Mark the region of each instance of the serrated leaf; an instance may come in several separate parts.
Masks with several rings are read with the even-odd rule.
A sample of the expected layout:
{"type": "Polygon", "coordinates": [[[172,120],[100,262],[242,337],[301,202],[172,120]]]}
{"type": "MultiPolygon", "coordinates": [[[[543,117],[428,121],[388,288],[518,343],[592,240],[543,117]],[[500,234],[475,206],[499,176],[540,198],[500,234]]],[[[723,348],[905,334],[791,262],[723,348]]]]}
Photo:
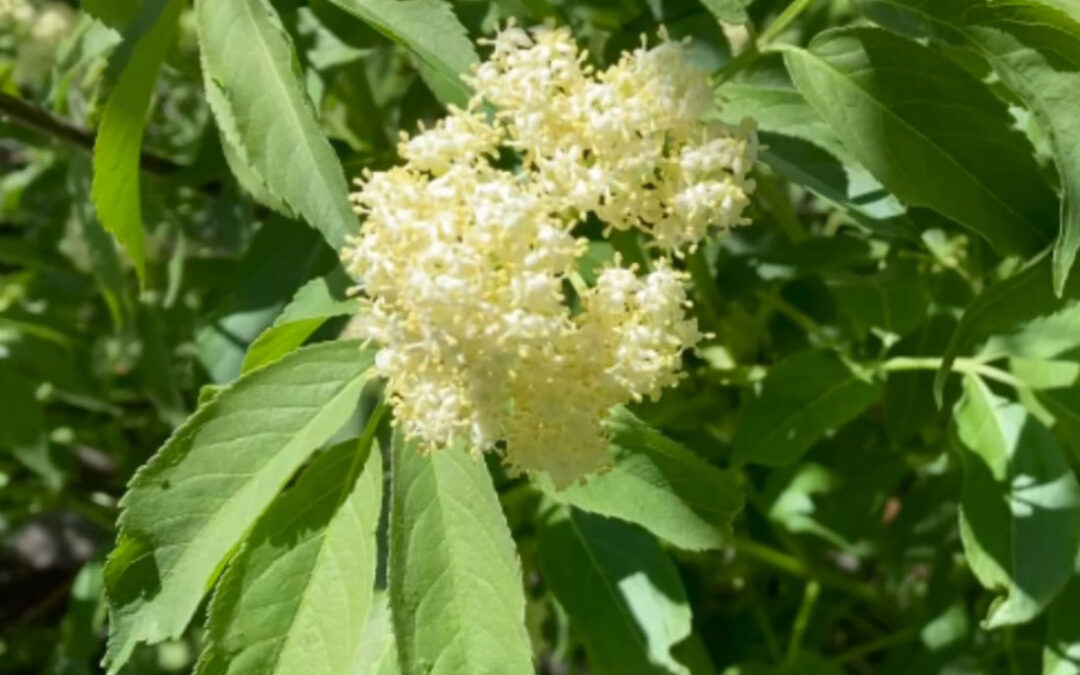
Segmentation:
{"type": "Polygon", "coordinates": [[[298,223],[272,216],[257,232],[236,274],[227,284],[229,292],[222,302],[204,317],[195,337],[200,362],[215,382],[226,382],[239,375],[249,346],[274,320],[300,286],[314,275],[324,273],[334,262],[334,253],[324,243],[318,233],[298,223]]]}
{"type": "Polygon", "coordinates": [[[380,590],[376,593],[361,635],[361,644],[357,651],[357,660],[351,671],[351,675],[400,675],[401,671],[398,665],[396,644],[394,637],[389,600],[385,590],[380,590]]]}
{"type": "Polygon", "coordinates": [[[588,647],[590,672],[612,675],[649,675],[668,674],[689,675],[690,671],[673,657],[670,649],[691,634],[691,610],[675,566],[651,536],[629,524],[561,507],[553,509],[546,515],[540,530],[539,563],[544,579],[569,615],[573,627],[588,647]]]}
{"type": "Polygon", "coordinates": [[[612,434],[611,452],[613,465],[611,469],[587,478],[585,482],[557,490],[546,480],[542,484],[546,492],[556,500],[583,510],[635,523],[676,546],[689,550],[714,549],[723,546],[731,528],[732,520],[742,507],[742,496],[737,477],[711,465],[683,446],[665,437],[624,409],[618,409],[609,424],[612,434]]]}
{"type": "Polygon", "coordinates": [[[1080,118],[1075,114],[1080,107],[1080,12],[1074,6],[1072,15],[1050,3],[1033,0],[1006,0],[989,4],[965,2],[926,2],[922,0],[860,0],[859,7],[869,18],[898,31],[941,38],[952,44],[974,49],[987,60],[1001,79],[1030,109],[1047,134],[1062,182],[1061,225],[1054,251],[1053,274],[1055,289],[1061,294],[1080,249],[1080,118]]]}
{"type": "Polygon", "coordinates": [[[145,282],[144,230],[140,189],[140,167],[142,139],[155,82],[176,30],[180,13],[187,4],[182,0],[146,0],[140,19],[153,22],[147,33],[128,39],[137,40],[103,111],[94,146],[94,163],[91,193],[101,225],[116,237],[132,259],[141,282],[145,282]]]}
{"type": "Polygon", "coordinates": [[[849,151],[891,192],[909,205],[931,207],[984,237],[1001,253],[1034,254],[1052,240],[1058,200],[1041,175],[1030,145],[1013,127],[1007,108],[984,84],[936,51],[879,29],[857,28],[828,31],[817,36],[807,49],[785,48],[784,59],[796,85],[816,111],[827,121],[849,151]]]}
{"type": "Polygon", "coordinates": [[[858,374],[831,352],[816,350],[806,350],[795,354],[771,367],[762,383],[760,394],[743,403],[734,440],[734,457],[736,461],[775,466],[782,466],[794,462],[814,443],[828,432],[849,422],[859,415],[879,397],[880,391],[876,385],[858,374]]]}
{"type": "Polygon", "coordinates": [[[369,421],[369,432],[359,439],[346,442],[323,453],[306,468],[295,485],[278,497],[260,518],[224,574],[210,606],[206,648],[195,671],[197,675],[215,675],[231,673],[347,675],[359,655],[362,635],[373,601],[378,526],[382,491],[381,453],[373,446],[374,426],[369,421]]]}
{"type": "Polygon", "coordinates": [[[389,585],[391,607],[402,672],[408,675],[456,675],[463,672],[478,675],[525,675],[533,672],[530,646],[524,627],[525,601],[520,567],[509,531],[485,464],[458,446],[421,454],[415,442],[406,442],[399,431],[394,434],[390,528],[389,585]]]}
{"type": "Polygon", "coordinates": [[[791,81],[779,54],[764,54],[734,80],[725,83],[716,92],[723,100],[719,107],[718,117],[730,123],[737,123],[744,117],[752,117],[758,126],[762,144],[761,160],[781,176],[812,191],[835,205],[863,225],[886,234],[914,237],[914,226],[904,213],[904,209],[844,147],[840,139],[827,123],[807,102],[791,81]]]}
{"type": "MultiPolygon", "coordinates": [[[[195,5],[204,74],[218,86],[229,113],[217,119],[226,140],[233,143],[269,192],[321,233],[332,248],[340,249],[348,234],[358,231],[358,222],[349,204],[348,189],[340,162],[320,128],[311,102],[300,80],[292,43],[268,0],[199,0],[195,5]]],[[[216,104],[215,114],[224,107],[216,104]]]]}
{"type": "Polygon", "coordinates": [[[324,343],[300,350],[220,391],[206,406],[198,410],[133,478],[121,503],[118,542],[106,565],[105,575],[111,622],[107,661],[111,672],[117,672],[138,642],[153,643],[180,636],[231,550],[308,455],[330,438],[354,412],[361,391],[368,379],[373,353],[361,350],[357,341],[324,343]]]}
{"type": "Polygon", "coordinates": [[[331,317],[353,314],[361,308],[359,299],[346,297],[349,280],[338,266],[329,274],[311,280],[301,287],[271,326],[261,333],[249,347],[242,366],[243,373],[276,360],[298,347],[331,317]]]}
{"type": "Polygon", "coordinates": [[[416,57],[420,73],[437,98],[443,102],[463,107],[471,96],[471,91],[461,78],[479,59],[465,29],[455,15],[450,4],[442,0],[328,0],[334,5],[363,21],[396,43],[407,49],[416,57]]]}
{"type": "Polygon", "coordinates": [[[964,380],[964,395],[957,405],[954,416],[958,438],[963,449],[965,473],[961,500],[960,529],[966,557],[976,578],[986,587],[1004,593],[992,604],[985,622],[988,628],[1023,623],[1039,615],[1064,587],[1071,576],[1080,543],[1080,488],[1053,435],[1021,406],[996,396],[979,377],[967,375],[964,380]]]}

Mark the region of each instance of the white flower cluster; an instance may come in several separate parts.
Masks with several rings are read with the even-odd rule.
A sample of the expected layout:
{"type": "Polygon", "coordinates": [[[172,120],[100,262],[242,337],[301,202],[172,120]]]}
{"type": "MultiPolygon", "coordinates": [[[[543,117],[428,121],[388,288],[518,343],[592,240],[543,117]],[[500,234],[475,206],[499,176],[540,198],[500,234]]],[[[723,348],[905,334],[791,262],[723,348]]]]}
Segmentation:
{"type": "Polygon", "coordinates": [[[35,10],[30,4],[28,0],[0,0],[0,28],[6,28],[10,26],[27,24],[32,21],[35,15],[35,10]]]}
{"type": "Polygon", "coordinates": [[[342,255],[368,301],[361,332],[381,345],[376,366],[387,377],[398,424],[431,448],[462,442],[479,451],[505,445],[507,463],[518,469],[547,471],[560,486],[602,466],[608,456],[604,422],[612,406],[659,393],[678,380],[683,351],[694,346],[701,336],[687,309],[683,275],[665,257],[700,241],[711,225],[726,228],[745,222],[741,215],[754,185],[748,176],[757,152],[752,123],[735,128],[698,121],[712,99],[706,79],[685,62],[682,45],[665,39],[654,49],[639,48],[602,73],[591,69],[567,30],[542,28],[528,32],[511,26],[495,37],[492,56],[467,79],[477,93],[467,110],[455,109],[435,126],[403,139],[398,149],[405,165],[364,176],[354,200],[365,221],[361,234],[351,240],[342,255]],[[591,212],[613,229],[640,228],[665,255],[647,275],[616,266],[601,270],[593,287],[584,287],[575,271],[587,244],[572,231],[591,212]],[[576,281],[573,303],[565,287],[576,281]],[[484,114],[485,102],[495,107],[494,116],[484,114]]]}

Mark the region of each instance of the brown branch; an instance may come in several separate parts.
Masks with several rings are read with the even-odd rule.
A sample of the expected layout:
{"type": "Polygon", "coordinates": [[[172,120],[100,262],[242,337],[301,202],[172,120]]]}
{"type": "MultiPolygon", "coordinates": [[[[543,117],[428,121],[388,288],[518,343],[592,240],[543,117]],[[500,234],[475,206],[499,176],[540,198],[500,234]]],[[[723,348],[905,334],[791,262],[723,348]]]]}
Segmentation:
{"type": "MultiPolygon", "coordinates": [[[[57,117],[15,96],[0,92],[0,115],[15,123],[30,129],[46,133],[69,144],[89,152],[93,150],[95,139],[94,134],[57,117]]],[[[143,151],[140,156],[140,166],[146,172],[161,176],[168,176],[181,171],[184,167],[169,160],[143,151]]]]}

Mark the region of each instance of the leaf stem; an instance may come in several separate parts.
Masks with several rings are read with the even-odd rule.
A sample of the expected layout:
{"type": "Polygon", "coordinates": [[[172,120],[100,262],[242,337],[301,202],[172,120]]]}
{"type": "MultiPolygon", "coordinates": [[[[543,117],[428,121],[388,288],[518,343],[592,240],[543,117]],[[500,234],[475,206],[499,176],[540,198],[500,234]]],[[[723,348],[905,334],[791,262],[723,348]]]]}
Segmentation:
{"type": "Polygon", "coordinates": [[[913,640],[920,634],[915,628],[906,628],[899,631],[876,639],[854,647],[833,658],[832,664],[839,666],[858,659],[869,654],[883,650],[887,648],[913,640]]]}
{"type": "MultiPolygon", "coordinates": [[[[1024,390],[1028,389],[1027,384],[1005,371],[973,358],[956,358],[952,365],[952,371],[957,372],[977,375],[1006,384],[1015,388],[1024,390]]],[[[939,370],[943,360],[938,357],[895,357],[881,364],[877,369],[881,372],[889,372],[911,370],[939,370]]]]}
{"type": "Polygon", "coordinates": [[[758,49],[763,49],[783,33],[788,27],[814,0],[794,0],[773,22],[768,25],[762,33],[757,43],[758,49]]]}
{"type": "Polygon", "coordinates": [[[811,579],[806,584],[802,601],[793,624],[792,632],[789,641],[786,661],[789,667],[794,666],[801,650],[802,641],[810,622],[821,588],[817,580],[811,579]]]}

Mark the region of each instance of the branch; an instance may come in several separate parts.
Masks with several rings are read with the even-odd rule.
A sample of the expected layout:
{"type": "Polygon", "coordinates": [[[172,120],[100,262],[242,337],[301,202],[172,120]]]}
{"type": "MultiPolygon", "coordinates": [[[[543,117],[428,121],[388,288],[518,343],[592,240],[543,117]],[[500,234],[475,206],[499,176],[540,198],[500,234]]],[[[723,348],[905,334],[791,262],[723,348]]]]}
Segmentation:
{"type": "MultiPolygon", "coordinates": [[[[13,122],[27,128],[45,133],[88,152],[92,152],[95,141],[94,134],[71,124],[15,96],[0,92],[0,116],[9,119],[13,122]]],[[[140,156],[140,166],[146,172],[161,176],[168,176],[181,171],[184,167],[169,160],[143,151],[140,156]]]]}

